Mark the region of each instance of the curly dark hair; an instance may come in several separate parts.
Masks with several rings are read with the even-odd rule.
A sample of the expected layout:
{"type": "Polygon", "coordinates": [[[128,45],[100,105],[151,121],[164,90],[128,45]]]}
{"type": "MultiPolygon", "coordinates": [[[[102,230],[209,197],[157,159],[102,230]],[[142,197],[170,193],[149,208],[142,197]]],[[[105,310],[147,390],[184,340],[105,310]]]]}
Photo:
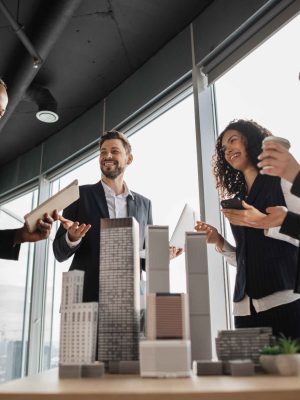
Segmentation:
{"type": "Polygon", "coordinates": [[[258,170],[257,164],[258,160],[257,158],[260,153],[263,139],[268,136],[273,134],[268,130],[252,120],[246,120],[240,119],[231,121],[219,136],[216,143],[215,153],[213,157],[213,171],[216,181],[216,187],[219,191],[221,199],[227,198],[240,193],[246,193],[246,182],[243,173],[235,169],[227,163],[222,145],[222,140],[225,133],[229,130],[236,130],[242,135],[246,148],[247,155],[252,165],[258,170]]]}

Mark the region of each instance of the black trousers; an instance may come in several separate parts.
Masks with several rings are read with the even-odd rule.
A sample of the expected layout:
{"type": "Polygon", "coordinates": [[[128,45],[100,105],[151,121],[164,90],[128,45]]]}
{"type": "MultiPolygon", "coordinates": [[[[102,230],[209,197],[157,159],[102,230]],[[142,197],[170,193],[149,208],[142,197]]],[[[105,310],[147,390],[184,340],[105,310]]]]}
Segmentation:
{"type": "Polygon", "coordinates": [[[290,303],[278,306],[262,312],[257,313],[251,303],[251,315],[247,316],[235,316],[235,328],[258,327],[272,327],[274,336],[279,336],[282,332],[286,337],[290,337],[293,339],[300,339],[300,299],[290,303]]]}

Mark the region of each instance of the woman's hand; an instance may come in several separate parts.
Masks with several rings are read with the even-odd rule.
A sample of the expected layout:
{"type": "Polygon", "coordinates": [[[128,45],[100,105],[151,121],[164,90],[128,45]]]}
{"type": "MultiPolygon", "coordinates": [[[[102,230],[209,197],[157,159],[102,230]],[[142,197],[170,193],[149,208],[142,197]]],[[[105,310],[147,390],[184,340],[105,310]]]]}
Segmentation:
{"type": "Polygon", "coordinates": [[[207,243],[214,244],[220,249],[222,249],[224,244],[224,238],[218,232],[216,228],[211,225],[205,223],[201,221],[196,221],[196,223],[195,230],[198,232],[202,232],[206,234],[206,239],[207,243]]]}
{"type": "Polygon", "coordinates": [[[179,248],[175,246],[169,246],[169,260],[171,260],[177,257],[183,253],[183,249],[181,248],[179,248]]]}
{"type": "Polygon", "coordinates": [[[257,227],[259,226],[254,226],[253,223],[259,223],[262,219],[266,217],[266,214],[263,213],[258,210],[254,207],[248,204],[244,201],[242,201],[243,206],[245,210],[229,209],[223,209],[221,210],[226,218],[228,219],[231,224],[236,225],[250,227],[257,227]]]}

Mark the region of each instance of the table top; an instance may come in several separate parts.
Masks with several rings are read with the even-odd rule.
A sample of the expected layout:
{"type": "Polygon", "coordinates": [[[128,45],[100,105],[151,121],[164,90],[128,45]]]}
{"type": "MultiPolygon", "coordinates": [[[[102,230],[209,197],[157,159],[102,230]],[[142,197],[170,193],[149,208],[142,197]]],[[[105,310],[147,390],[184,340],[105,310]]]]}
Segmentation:
{"type": "Polygon", "coordinates": [[[259,375],[247,377],[215,376],[198,377],[193,375],[189,378],[172,379],[142,378],[136,375],[106,375],[102,378],[96,379],[87,378],[75,379],[58,379],[58,369],[52,369],[36,375],[0,384],[0,400],[91,400],[187,400],[191,399],[206,400],[300,400],[300,377],[288,377],[265,375],[259,375]]]}

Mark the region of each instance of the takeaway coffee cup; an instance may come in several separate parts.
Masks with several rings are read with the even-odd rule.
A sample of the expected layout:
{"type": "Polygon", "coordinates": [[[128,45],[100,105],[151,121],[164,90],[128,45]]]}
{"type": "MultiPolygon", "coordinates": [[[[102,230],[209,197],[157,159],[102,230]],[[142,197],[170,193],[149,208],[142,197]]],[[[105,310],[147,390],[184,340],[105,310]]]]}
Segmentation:
{"type": "Polygon", "coordinates": [[[267,136],[263,141],[262,144],[265,144],[271,142],[275,142],[280,144],[286,148],[287,149],[291,148],[290,147],[290,143],[289,140],[286,139],[281,137],[270,135],[271,136],[267,136]]]}
{"type": "MultiPolygon", "coordinates": [[[[287,139],[280,137],[271,135],[264,138],[262,144],[270,143],[271,142],[275,142],[280,144],[286,148],[288,150],[290,147],[290,143],[287,139]]],[[[263,170],[272,168],[272,166],[269,166],[267,165],[262,168],[263,170]]]]}

